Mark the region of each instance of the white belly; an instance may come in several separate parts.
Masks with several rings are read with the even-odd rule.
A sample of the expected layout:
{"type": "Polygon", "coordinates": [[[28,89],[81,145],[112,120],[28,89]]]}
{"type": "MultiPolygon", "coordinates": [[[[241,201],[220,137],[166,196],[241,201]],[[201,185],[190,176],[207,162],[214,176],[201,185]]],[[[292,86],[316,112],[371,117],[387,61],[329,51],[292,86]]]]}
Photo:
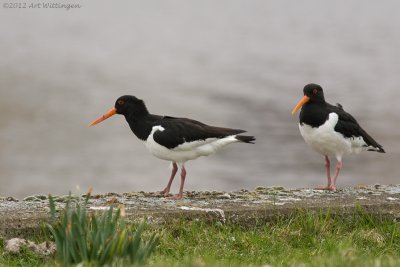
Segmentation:
{"type": "Polygon", "coordinates": [[[310,145],[313,149],[322,154],[328,156],[335,156],[339,162],[344,154],[357,153],[361,152],[365,143],[362,137],[354,138],[345,138],[342,134],[335,131],[334,129],[338,121],[338,115],[335,113],[330,113],[329,118],[324,124],[317,128],[314,128],[307,125],[299,125],[300,132],[306,143],[310,145]]]}
{"type": "Polygon", "coordinates": [[[205,140],[195,141],[182,144],[172,149],[169,149],[157,143],[153,138],[153,134],[158,130],[162,131],[165,129],[160,126],[154,126],[148,138],[145,142],[147,149],[155,156],[161,159],[172,161],[179,163],[183,163],[189,160],[197,158],[201,156],[207,156],[214,153],[220,149],[228,144],[239,141],[233,136],[229,136],[221,139],[215,138],[209,138],[205,140]]]}

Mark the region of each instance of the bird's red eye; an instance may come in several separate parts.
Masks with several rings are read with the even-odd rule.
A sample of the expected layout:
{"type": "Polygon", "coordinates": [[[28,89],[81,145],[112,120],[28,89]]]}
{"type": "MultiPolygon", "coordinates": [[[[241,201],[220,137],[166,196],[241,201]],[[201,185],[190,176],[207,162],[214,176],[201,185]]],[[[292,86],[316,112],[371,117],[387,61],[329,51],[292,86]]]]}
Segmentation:
{"type": "Polygon", "coordinates": [[[118,100],[118,104],[120,105],[124,105],[125,101],[123,100],[118,100]]]}
{"type": "Polygon", "coordinates": [[[318,90],[317,89],[313,89],[313,94],[317,94],[318,92],[318,90]]]}

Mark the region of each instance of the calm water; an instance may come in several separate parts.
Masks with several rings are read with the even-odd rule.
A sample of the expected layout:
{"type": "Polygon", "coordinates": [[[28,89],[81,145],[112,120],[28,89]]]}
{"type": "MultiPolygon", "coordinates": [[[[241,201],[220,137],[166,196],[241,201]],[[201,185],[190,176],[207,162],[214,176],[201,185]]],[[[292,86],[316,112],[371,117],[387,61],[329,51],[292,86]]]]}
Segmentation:
{"type": "MultiPolygon", "coordinates": [[[[95,192],[145,190],[151,191],[163,189],[169,177],[169,163],[152,157],[141,142],[130,131],[123,117],[116,116],[93,128],[86,125],[112,107],[116,98],[126,93],[144,99],[152,113],[193,118],[211,124],[245,129],[257,138],[256,145],[234,144],[215,155],[187,163],[187,190],[232,190],[263,185],[268,186],[307,187],[325,184],[323,158],[308,147],[299,134],[296,117],[289,112],[302,96],[302,87],[311,81],[324,86],[327,100],[333,103],[339,102],[358,119],[361,125],[384,146],[388,154],[369,153],[345,157],[343,170],[338,181],[339,186],[376,183],[399,183],[400,138],[400,30],[400,1],[300,1],[183,1],[130,1],[115,3],[108,1],[81,1],[82,8],[74,10],[50,9],[0,10],[0,195],[23,196],[36,193],[65,194],[79,185],[82,191],[93,185],[95,192]]],[[[175,192],[179,184],[178,178],[174,185],[175,192]]]]}

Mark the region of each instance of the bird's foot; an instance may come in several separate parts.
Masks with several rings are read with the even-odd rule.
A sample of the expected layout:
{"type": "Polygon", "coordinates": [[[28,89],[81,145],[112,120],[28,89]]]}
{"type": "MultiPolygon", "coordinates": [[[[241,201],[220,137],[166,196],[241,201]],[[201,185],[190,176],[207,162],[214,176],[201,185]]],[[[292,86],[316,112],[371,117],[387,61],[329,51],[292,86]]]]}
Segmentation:
{"type": "Polygon", "coordinates": [[[183,195],[181,194],[177,194],[175,195],[170,197],[166,197],[166,199],[173,200],[179,200],[183,198],[183,195]]]}
{"type": "Polygon", "coordinates": [[[336,191],[336,189],[335,185],[329,185],[331,186],[326,186],[316,187],[315,190],[326,190],[334,192],[336,191]]]}
{"type": "Polygon", "coordinates": [[[165,189],[160,191],[156,191],[156,194],[161,195],[167,196],[169,194],[170,190],[166,188],[165,189]]]}

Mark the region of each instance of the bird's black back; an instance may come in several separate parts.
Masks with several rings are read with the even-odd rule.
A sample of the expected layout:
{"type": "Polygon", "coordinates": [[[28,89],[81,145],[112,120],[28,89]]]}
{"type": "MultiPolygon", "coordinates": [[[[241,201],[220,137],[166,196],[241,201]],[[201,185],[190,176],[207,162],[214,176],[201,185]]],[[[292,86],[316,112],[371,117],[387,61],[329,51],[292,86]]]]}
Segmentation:
{"type": "Polygon", "coordinates": [[[205,140],[209,138],[221,138],[245,132],[244,130],[238,129],[233,129],[220,127],[210,126],[195,120],[190,119],[186,118],[180,118],[165,116],[155,123],[155,125],[159,125],[164,128],[164,130],[155,132],[153,137],[156,142],[170,149],[174,148],[185,142],[190,142],[202,140],[205,140]]]}
{"type": "Polygon", "coordinates": [[[312,102],[310,103],[306,103],[302,108],[300,114],[300,124],[306,124],[312,127],[318,127],[324,124],[329,118],[329,114],[333,112],[338,115],[338,121],[334,129],[336,131],[340,133],[347,138],[358,137],[362,137],[368,146],[376,148],[371,150],[383,153],[385,152],[381,145],[378,143],[363,129],[352,115],[346,112],[340,104],[332,105],[326,102],[312,102]]]}
{"type": "Polygon", "coordinates": [[[339,118],[338,122],[335,127],[335,131],[342,133],[345,137],[349,138],[354,137],[362,137],[365,142],[369,146],[376,148],[376,150],[372,150],[382,153],[386,153],[382,146],[378,143],[363,129],[352,115],[346,112],[340,104],[336,106],[327,103],[327,109],[329,113],[334,112],[338,114],[339,118]]]}

